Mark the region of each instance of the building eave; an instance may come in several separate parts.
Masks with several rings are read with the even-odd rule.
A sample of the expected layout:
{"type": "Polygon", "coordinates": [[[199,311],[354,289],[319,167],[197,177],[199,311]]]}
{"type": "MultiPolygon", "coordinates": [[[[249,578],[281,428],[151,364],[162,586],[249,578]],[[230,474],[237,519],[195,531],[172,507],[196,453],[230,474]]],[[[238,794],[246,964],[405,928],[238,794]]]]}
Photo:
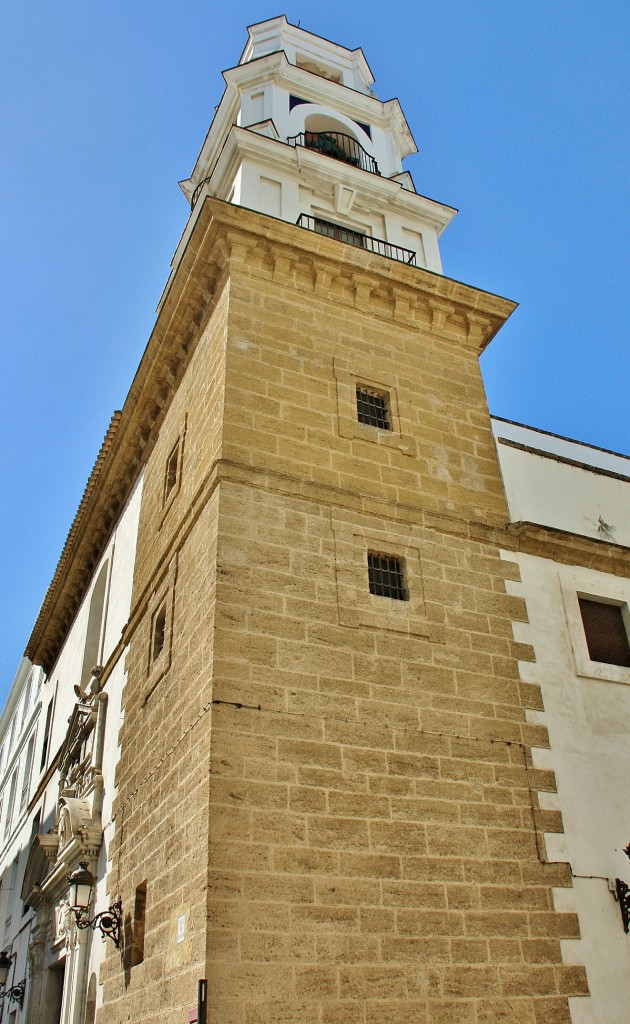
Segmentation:
{"type": "Polygon", "coordinates": [[[309,39],[324,43],[335,53],[343,56],[348,60],[354,58],[358,65],[365,83],[368,88],[374,83],[374,76],[361,47],[351,50],[327,38],[290,23],[284,14],[274,18],[251,24],[247,27],[248,35],[248,40],[239,59],[239,64],[251,62],[251,55],[255,46],[253,30],[264,25],[270,30],[276,27],[283,29],[293,40],[308,44],[309,39]]]}
{"type": "Polygon", "coordinates": [[[558,564],[590,569],[627,579],[630,574],[630,549],[607,539],[594,538],[534,522],[520,521],[509,524],[508,532],[515,540],[515,551],[546,559],[558,564]]]}
{"type": "Polygon", "coordinates": [[[154,442],[173,393],[192,351],[197,327],[208,305],[208,270],[193,281],[189,276],[190,264],[211,218],[209,209],[199,218],[179,267],[175,272],[122,410],[115,413],[96,461],[26,648],[26,656],[50,673],[113,529],[136,482],[154,442]]]}

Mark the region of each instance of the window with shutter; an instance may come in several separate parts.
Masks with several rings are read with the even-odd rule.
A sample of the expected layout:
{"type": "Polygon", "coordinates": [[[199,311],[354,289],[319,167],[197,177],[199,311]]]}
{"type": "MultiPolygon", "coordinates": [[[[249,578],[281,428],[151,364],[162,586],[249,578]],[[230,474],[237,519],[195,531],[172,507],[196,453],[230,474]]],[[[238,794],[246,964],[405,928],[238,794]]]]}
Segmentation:
{"type": "Polygon", "coordinates": [[[597,662],[626,667],[630,667],[630,646],[621,606],[581,597],[578,600],[590,659],[597,662]]]}

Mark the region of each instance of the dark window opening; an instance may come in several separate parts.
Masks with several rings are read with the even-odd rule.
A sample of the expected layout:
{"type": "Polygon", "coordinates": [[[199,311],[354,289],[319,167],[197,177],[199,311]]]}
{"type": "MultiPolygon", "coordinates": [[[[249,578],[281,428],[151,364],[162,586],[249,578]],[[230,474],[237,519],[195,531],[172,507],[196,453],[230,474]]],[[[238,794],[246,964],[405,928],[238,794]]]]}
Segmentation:
{"type": "Polygon", "coordinates": [[[366,235],[360,232],[318,218],[314,218],[314,231],[328,237],[362,248],[366,248],[366,235]]]}
{"type": "Polygon", "coordinates": [[[365,133],[370,139],[372,138],[371,131],[371,126],[365,123],[360,122],[356,120],[355,122],[365,133]]]}
{"type": "Polygon", "coordinates": [[[40,766],[40,770],[44,770],[46,763],[50,734],[53,710],[53,705],[54,697],[49,703],[46,716],[42,752],[40,766]]]}
{"type": "Polygon", "coordinates": [[[388,404],[388,395],[362,386],[357,385],[356,392],[358,421],[382,429],[391,430],[390,418],[388,404]]]}
{"type": "Polygon", "coordinates": [[[291,110],[295,107],[299,105],[308,103],[313,101],[306,100],[301,98],[294,95],[289,95],[289,110],[291,110]]]}
{"type": "Polygon", "coordinates": [[[578,598],[590,660],[625,667],[630,667],[630,646],[621,606],[584,598],[578,598]]]}
{"type": "Polygon", "coordinates": [[[164,489],[164,502],[165,504],[177,484],[178,476],[179,448],[179,440],[177,444],[172,450],[168,458],[166,465],[164,489]]]}
{"type": "Polygon", "coordinates": [[[142,963],[144,959],[145,925],[147,890],[147,881],[145,880],[136,888],[134,910],[132,937],[131,962],[132,967],[142,963]]]}
{"type": "Polygon", "coordinates": [[[402,560],[392,556],[370,552],[367,556],[368,564],[369,588],[371,593],[377,596],[382,596],[397,600],[408,601],[408,593],[405,584],[402,560]]]}
{"type": "Polygon", "coordinates": [[[61,1017],[64,988],[65,966],[65,957],[63,961],[50,966],[44,973],[45,996],[44,996],[45,1020],[55,1022],[61,1021],[61,1017]]]}
{"type": "MultiPolygon", "coordinates": [[[[41,812],[39,809],[32,819],[30,840],[31,844],[40,831],[41,821],[41,812]]],[[[30,908],[29,904],[23,902],[22,917],[24,917],[30,908]]],[[[25,895],[24,891],[22,891],[21,896],[25,895]]]]}
{"type": "Polygon", "coordinates": [[[166,631],[166,604],[164,603],[158,611],[154,620],[153,631],[152,654],[152,661],[156,661],[164,648],[166,631]]]}

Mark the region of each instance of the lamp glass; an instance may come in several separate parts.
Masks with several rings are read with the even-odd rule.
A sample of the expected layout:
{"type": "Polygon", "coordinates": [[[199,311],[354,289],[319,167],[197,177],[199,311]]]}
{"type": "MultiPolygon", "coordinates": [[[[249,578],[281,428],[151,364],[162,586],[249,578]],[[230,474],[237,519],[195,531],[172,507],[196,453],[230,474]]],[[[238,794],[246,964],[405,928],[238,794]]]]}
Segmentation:
{"type": "Polygon", "coordinates": [[[77,870],[75,870],[69,878],[70,888],[69,893],[71,906],[84,909],[90,906],[91,894],[94,883],[94,876],[87,870],[87,866],[83,861],[77,870]]]}

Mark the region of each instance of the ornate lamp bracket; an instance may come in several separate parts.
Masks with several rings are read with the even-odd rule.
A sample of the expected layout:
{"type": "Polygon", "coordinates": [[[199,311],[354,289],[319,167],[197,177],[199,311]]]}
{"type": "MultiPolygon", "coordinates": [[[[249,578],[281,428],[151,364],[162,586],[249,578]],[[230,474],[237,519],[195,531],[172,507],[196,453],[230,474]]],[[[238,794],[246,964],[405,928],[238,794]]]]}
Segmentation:
{"type": "Polygon", "coordinates": [[[22,1008],[24,999],[26,979],[20,981],[11,985],[7,985],[7,977],[12,964],[15,966],[15,962],[17,955],[15,952],[8,954],[3,950],[0,954],[0,999],[6,998],[16,1003],[22,1008]]]}
{"type": "Polygon", "coordinates": [[[78,867],[67,880],[69,884],[70,910],[74,917],[77,929],[83,929],[90,928],[99,930],[103,937],[111,938],[118,950],[120,947],[122,912],[122,906],[120,898],[106,910],[98,913],[92,918],[88,917],[95,881],[94,877],[87,867],[87,862],[81,862],[78,867]]]}
{"type": "MultiPolygon", "coordinates": [[[[628,933],[630,929],[630,886],[620,879],[616,878],[614,884],[614,892],[619,904],[625,933],[628,933]]],[[[630,842],[622,851],[630,861],[630,842]]]]}
{"type": "Polygon", "coordinates": [[[25,994],[26,979],[23,979],[22,981],[8,988],[0,988],[0,998],[7,998],[16,1003],[22,1008],[25,994]]]}
{"type": "Polygon", "coordinates": [[[90,919],[86,909],[82,907],[70,907],[75,918],[75,922],[78,929],[85,929],[89,927],[94,930],[98,929],[105,938],[111,938],[116,948],[120,948],[122,913],[122,904],[120,898],[106,910],[96,914],[94,918],[90,919]]]}

